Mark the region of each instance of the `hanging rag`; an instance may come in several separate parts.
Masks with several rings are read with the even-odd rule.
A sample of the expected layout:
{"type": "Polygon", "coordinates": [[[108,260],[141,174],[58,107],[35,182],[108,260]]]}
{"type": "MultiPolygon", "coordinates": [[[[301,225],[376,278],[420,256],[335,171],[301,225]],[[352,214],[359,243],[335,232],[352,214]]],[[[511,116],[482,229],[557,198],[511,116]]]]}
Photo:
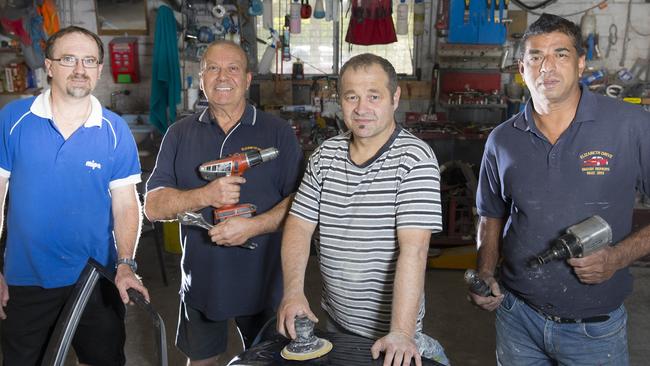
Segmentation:
{"type": "Polygon", "coordinates": [[[4,3],[0,0],[0,23],[6,35],[19,40],[22,44],[31,45],[31,39],[27,30],[27,26],[25,16],[33,6],[33,0],[16,0],[4,3]]]}
{"type": "Polygon", "coordinates": [[[23,18],[11,19],[7,17],[2,17],[0,20],[0,24],[4,30],[7,34],[16,38],[24,45],[31,46],[31,38],[29,37],[29,33],[25,30],[23,18]]]}
{"type": "Polygon", "coordinates": [[[152,67],[152,76],[150,106],[150,116],[149,120],[163,135],[171,124],[176,120],[176,105],[181,101],[181,86],[179,57],[177,43],[176,22],[171,8],[165,5],[158,7],[156,19],[156,28],[154,36],[154,49],[152,67]]]}
{"type": "Polygon", "coordinates": [[[352,14],[346,37],[346,42],[359,45],[368,45],[387,44],[397,42],[392,15],[392,0],[354,0],[352,6],[352,14]]]}
{"type": "Polygon", "coordinates": [[[43,0],[42,4],[37,6],[38,12],[43,18],[43,26],[45,33],[49,36],[57,32],[60,28],[59,18],[56,5],[55,0],[43,0]]]}
{"type": "Polygon", "coordinates": [[[28,31],[32,42],[29,46],[22,44],[22,51],[26,62],[29,68],[33,70],[44,67],[44,62],[45,58],[44,51],[45,43],[48,37],[45,33],[43,26],[43,18],[34,10],[28,15],[29,23],[28,31]]]}

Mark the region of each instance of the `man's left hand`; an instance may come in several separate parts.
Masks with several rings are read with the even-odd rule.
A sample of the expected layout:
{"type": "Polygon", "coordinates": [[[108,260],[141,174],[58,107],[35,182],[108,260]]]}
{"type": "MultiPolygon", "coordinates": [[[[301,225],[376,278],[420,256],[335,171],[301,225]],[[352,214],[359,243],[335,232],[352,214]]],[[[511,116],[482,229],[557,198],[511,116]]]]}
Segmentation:
{"type": "Polygon", "coordinates": [[[149,292],[129,266],[125,265],[121,265],[117,267],[117,272],[115,278],[115,284],[119,292],[121,298],[124,304],[130,303],[129,295],[128,295],[127,291],[130,287],[141,293],[145,298],[147,302],[150,302],[149,292]]]}
{"type": "Polygon", "coordinates": [[[398,366],[402,365],[406,366],[411,364],[411,359],[415,359],[415,366],[421,366],[422,363],[420,354],[413,338],[405,334],[397,332],[391,332],[375,342],[371,349],[373,359],[379,358],[380,352],[384,352],[384,361],[383,366],[398,366]]]}
{"type": "Polygon", "coordinates": [[[230,246],[236,246],[244,244],[247,240],[253,236],[250,230],[252,223],[249,218],[239,217],[231,217],[222,222],[219,223],[212,228],[209,232],[211,239],[211,241],[219,245],[230,246]]]}
{"type": "Polygon", "coordinates": [[[618,264],[616,262],[614,253],[615,249],[612,247],[608,246],[583,258],[571,258],[567,260],[568,264],[572,266],[580,281],[586,284],[598,284],[610,279],[619,268],[618,264]]]}

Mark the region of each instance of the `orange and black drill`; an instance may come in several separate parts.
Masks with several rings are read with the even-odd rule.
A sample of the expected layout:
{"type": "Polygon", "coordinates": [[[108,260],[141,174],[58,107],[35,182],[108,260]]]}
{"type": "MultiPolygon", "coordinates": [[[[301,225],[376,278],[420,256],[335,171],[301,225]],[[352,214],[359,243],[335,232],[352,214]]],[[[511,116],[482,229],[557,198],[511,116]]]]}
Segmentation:
{"type": "MultiPolygon", "coordinates": [[[[199,171],[203,179],[211,181],[215,179],[227,176],[242,176],[246,170],[259,164],[265,162],[275,159],[279,154],[279,150],[273,147],[262,150],[251,150],[241,153],[236,153],[218,160],[210,161],[203,164],[199,167],[199,171]]],[[[256,206],[252,204],[237,204],[233,205],[223,206],[214,210],[214,217],[215,223],[222,222],[228,218],[237,216],[248,217],[252,217],[256,211],[256,206]]]]}

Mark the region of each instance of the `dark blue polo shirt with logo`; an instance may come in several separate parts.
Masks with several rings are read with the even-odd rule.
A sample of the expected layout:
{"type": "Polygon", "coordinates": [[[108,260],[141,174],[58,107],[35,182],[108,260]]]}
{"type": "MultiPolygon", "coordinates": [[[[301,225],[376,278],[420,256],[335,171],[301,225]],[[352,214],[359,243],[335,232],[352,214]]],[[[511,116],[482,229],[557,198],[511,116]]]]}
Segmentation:
{"type": "Polygon", "coordinates": [[[549,248],[554,240],[564,233],[567,228],[594,215],[599,215],[609,223],[613,232],[613,242],[617,243],[630,234],[636,189],[646,193],[650,193],[650,114],[635,106],[583,90],[575,118],[569,127],[552,146],[535,125],[532,114],[532,102],[528,103],[525,110],[499,126],[491,133],[486,144],[480,173],[477,197],[477,208],[481,216],[506,219],[501,255],[503,260],[501,280],[508,289],[528,303],[551,315],[569,318],[584,318],[608,313],[618,308],[632,289],[632,279],[628,269],[619,270],[609,280],[597,285],[582,285],[566,261],[555,261],[535,269],[527,268],[527,261],[549,248]]]}
{"type": "MultiPolygon", "coordinates": [[[[251,203],[257,206],[257,213],[261,214],[269,210],[297,189],[302,167],[303,154],[294,133],[287,122],[257,109],[248,104],[238,124],[226,134],[212,118],[207,109],[176,122],[169,128],[163,140],[154,170],[147,184],[147,192],[166,187],[187,190],[201,187],[209,183],[199,175],[198,168],[201,164],[250,149],[275,147],[279,149],[279,157],[248,169],[243,176],[247,182],[241,186],[240,203],[251,203]]],[[[228,247],[213,245],[206,229],[190,226],[181,226],[181,243],[183,248],[181,296],[187,305],[200,311],[213,320],[221,320],[238,316],[255,314],[269,307],[276,308],[282,296],[282,281],[280,257],[281,231],[251,238],[259,246],[253,250],[240,247],[228,247]]],[[[201,211],[206,220],[212,222],[213,208],[205,208],[201,211]]]]}

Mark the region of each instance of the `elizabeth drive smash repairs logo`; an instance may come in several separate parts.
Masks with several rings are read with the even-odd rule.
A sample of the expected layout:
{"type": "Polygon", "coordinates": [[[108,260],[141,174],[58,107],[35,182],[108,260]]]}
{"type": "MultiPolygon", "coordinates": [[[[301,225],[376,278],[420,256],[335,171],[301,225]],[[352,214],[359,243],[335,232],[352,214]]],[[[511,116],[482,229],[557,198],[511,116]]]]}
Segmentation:
{"type": "Polygon", "coordinates": [[[594,150],[595,151],[590,151],[580,154],[581,166],[581,171],[587,175],[603,175],[607,174],[610,170],[610,164],[612,163],[613,155],[610,153],[602,151],[594,150]]]}

